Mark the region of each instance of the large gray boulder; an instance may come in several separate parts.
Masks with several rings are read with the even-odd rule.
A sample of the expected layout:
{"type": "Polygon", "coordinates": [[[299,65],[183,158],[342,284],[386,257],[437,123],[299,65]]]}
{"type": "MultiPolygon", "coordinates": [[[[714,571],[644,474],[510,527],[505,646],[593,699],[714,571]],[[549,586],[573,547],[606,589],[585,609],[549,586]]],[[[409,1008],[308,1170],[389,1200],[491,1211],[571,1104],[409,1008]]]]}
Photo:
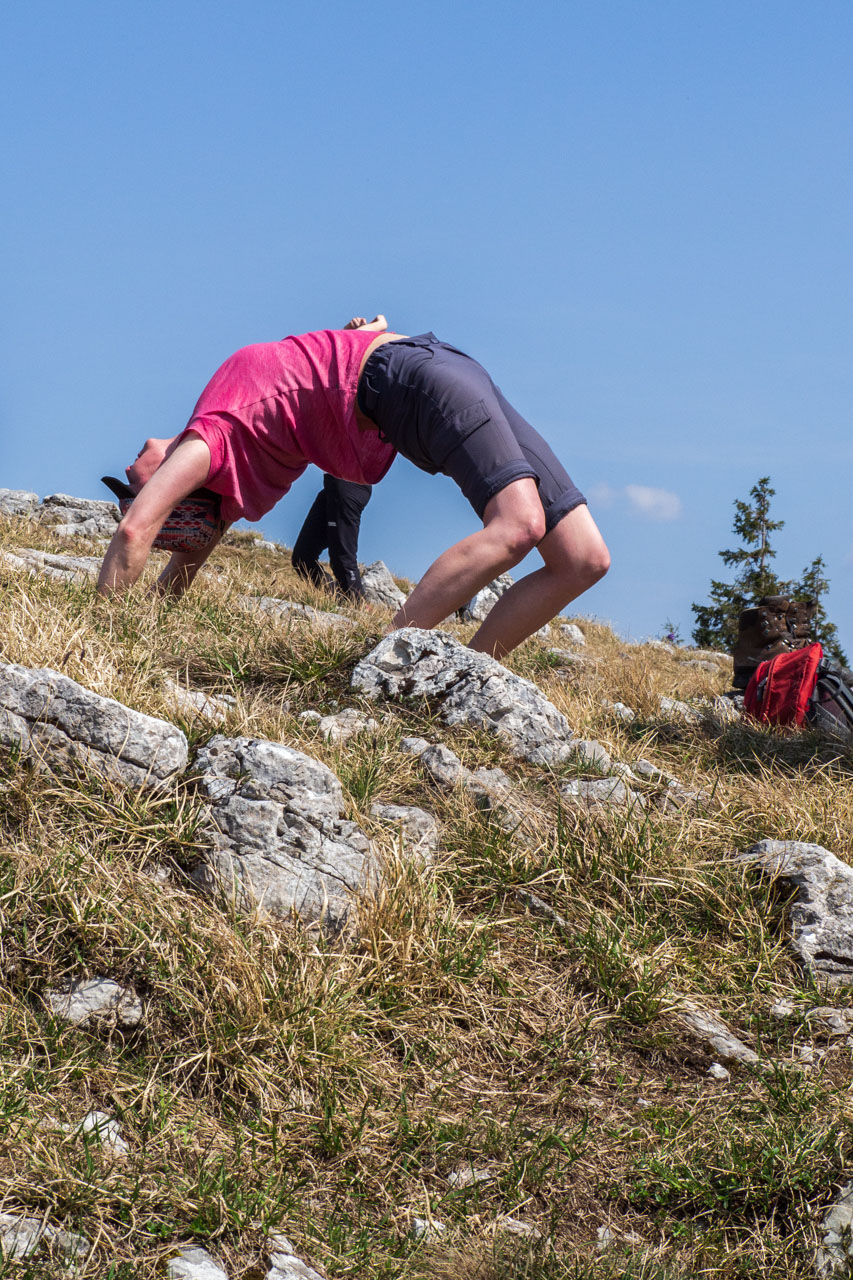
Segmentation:
{"type": "Polygon", "coordinates": [[[424,698],[436,703],[442,721],[449,726],[463,725],[496,733],[506,744],[512,755],[532,762],[553,765],[572,758],[574,736],[565,718],[533,683],[514,674],[488,655],[469,649],[445,632],[405,628],[387,636],[355,667],[351,686],[373,699],[424,698]]]}
{"type": "Polygon", "coordinates": [[[736,859],[737,863],[758,866],[770,875],[796,887],[799,891],[789,908],[792,948],[819,986],[853,985],[853,868],[821,846],[799,842],[766,839],[757,843],[736,859]]]}
{"type": "Polygon", "coordinates": [[[383,561],[379,560],[371,564],[361,571],[361,577],[366,599],[371,603],[396,611],[405,600],[407,596],[397,585],[388,568],[383,561]]]}
{"type": "Polygon", "coordinates": [[[340,781],[328,767],[304,753],[274,741],[216,736],[199,752],[196,762],[202,792],[207,798],[205,829],[212,847],[193,876],[200,888],[214,896],[225,895],[241,909],[259,908],[279,919],[297,913],[305,923],[319,922],[333,932],[345,925],[354,892],[378,883],[379,867],[366,836],[355,824],[343,818],[344,802],[340,781]]]}
{"type": "Polygon", "coordinates": [[[108,779],[135,787],[158,788],[186,767],[188,755],[187,739],[177,726],[133,710],[112,699],[94,693],[64,675],[50,669],[32,669],[14,664],[0,664],[0,745],[16,748],[51,771],[73,761],[108,779]]]}

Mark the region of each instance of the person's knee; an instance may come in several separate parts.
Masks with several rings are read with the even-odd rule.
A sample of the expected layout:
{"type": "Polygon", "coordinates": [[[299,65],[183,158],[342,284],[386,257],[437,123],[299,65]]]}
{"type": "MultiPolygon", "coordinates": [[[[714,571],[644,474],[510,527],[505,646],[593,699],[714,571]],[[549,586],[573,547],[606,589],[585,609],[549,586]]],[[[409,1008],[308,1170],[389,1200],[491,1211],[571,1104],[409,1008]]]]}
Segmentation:
{"type": "Polygon", "coordinates": [[[602,543],[599,547],[590,552],[586,560],[586,573],[590,581],[590,585],[601,580],[607,573],[611,565],[611,558],[608,548],[602,543]]]}
{"type": "Polygon", "coordinates": [[[541,508],[537,511],[534,507],[530,512],[505,523],[502,528],[501,533],[507,557],[513,565],[517,563],[533,550],[545,535],[545,516],[541,508]]]}

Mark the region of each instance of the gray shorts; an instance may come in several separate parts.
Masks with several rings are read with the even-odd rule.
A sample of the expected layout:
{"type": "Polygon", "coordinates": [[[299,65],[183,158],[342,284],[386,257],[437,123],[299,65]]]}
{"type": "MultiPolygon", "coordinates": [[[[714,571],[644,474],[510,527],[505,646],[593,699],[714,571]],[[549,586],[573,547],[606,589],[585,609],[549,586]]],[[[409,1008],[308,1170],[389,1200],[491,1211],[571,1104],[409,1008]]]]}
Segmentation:
{"type": "Polygon", "coordinates": [[[545,515],[547,533],[570,511],[587,501],[544,440],[511,406],[479,363],[429,333],[382,344],[368,359],[359,381],[358,406],[396,450],[424,471],[449,475],[458,485],[481,519],[488,501],[515,480],[528,477],[536,481],[545,515]]]}

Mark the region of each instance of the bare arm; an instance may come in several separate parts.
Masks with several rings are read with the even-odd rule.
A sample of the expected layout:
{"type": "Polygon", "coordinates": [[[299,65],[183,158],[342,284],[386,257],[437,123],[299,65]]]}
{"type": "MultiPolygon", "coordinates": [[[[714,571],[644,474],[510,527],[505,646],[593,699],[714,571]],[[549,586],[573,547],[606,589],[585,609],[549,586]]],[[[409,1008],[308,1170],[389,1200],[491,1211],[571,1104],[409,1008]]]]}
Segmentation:
{"type": "MultiPolygon", "coordinates": [[[[196,435],[184,439],[165,460],[141,491],[115,533],[105,556],[98,582],[98,592],[107,595],[122,593],[136,582],[145,566],[154,539],[173,507],[195,489],[204,485],[210,468],[210,454],[208,446],[196,435]]],[[[178,594],[187,587],[212,548],[213,543],[202,552],[174,556],[161,579],[165,581],[162,589],[178,594]],[[183,563],[172,568],[175,559],[193,563],[183,563]]]]}

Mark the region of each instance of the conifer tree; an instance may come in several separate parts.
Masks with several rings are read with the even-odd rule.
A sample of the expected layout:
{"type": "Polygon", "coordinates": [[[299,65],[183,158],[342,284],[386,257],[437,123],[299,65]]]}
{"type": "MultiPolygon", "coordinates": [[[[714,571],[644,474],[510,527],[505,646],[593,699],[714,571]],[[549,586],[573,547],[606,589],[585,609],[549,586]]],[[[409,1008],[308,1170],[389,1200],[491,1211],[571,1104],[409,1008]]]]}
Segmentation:
{"type": "Polygon", "coordinates": [[[793,587],[791,592],[799,598],[816,600],[817,604],[812,623],[812,629],[815,639],[820,641],[826,654],[847,666],[848,660],[838,640],[836,625],[829,621],[823,602],[823,598],[829,587],[823,556],[818,555],[803,571],[798,582],[793,587]]]}
{"type": "Polygon", "coordinates": [[[741,611],[764,595],[783,594],[789,589],[790,584],[779,579],[770,565],[776,554],[770,542],[770,535],[784,527],[784,521],[770,520],[770,502],[776,491],[770,486],[770,477],[762,477],[750,491],[751,503],[736,499],[733,532],[746,544],[734,550],[723,550],[718,553],[725,565],[738,565],[740,570],[732,584],[712,580],[709,593],[711,604],[691,606],[697,620],[692,634],[694,642],[700,647],[730,649],[737,635],[737,620],[741,611]]]}

